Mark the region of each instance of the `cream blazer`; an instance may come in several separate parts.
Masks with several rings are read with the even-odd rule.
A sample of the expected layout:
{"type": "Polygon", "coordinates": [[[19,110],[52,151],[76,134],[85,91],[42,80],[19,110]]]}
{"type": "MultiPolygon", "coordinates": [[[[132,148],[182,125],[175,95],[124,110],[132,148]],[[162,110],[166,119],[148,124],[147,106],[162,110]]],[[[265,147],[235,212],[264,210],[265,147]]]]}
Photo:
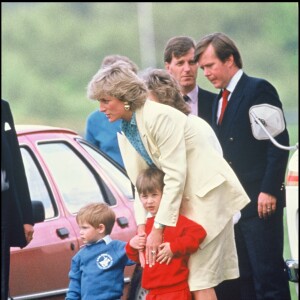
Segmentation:
{"type": "Polygon", "coordinates": [[[211,144],[212,147],[222,155],[223,155],[223,151],[220,143],[214,131],[210,125],[203,119],[202,118],[195,115],[190,114],[188,117],[193,119],[192,122],[200,123],[199,124],[194,126],[198,126],[198,129],[201,130],[203,137],[202,141],[206,143],[206,142],[210,144],[211,144]]]}
{"type": "MultiPolygon", "coordinates": [[[[150,157],[155,165],[165,173],[164,181],[165,185],[160,205],[155,220],[169,226],[175,226],[179,212],[202,225],[207,230],[207,237],[201,245],[202,249],[221,232],[230,219],[250,201],[235,174],[219,152],[214,149],[205,136],[205,130],[198,121],[167,105],[158,103],[147,99],[144,106],[136,111],[136,120],[141,139],[150,157]]],[[[135,185],[137,176],[141,170],[149,167],[123,134],[118,134],[118,141],[125,168],[131,181],[135,185]]],[[[146,214],[137,194],[134,203],[135,216],[137,224],[145,224],[146,214]]]]}

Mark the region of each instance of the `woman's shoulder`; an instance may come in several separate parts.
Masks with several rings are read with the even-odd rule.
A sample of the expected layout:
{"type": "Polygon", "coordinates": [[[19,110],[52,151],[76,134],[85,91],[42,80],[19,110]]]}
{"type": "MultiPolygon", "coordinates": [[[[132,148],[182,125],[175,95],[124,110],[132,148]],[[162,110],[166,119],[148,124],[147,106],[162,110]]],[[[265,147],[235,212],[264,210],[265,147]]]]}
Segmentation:
{"type": "Polygon", "coordinates": [[[179,119],[181,115],[182,118],[187,118],[187,116],[183,113],[181,112],[177,109],[170,106],[166,104],[164,104],[148,99],[147,99],[142,109],[144,117],[159,116],[159,115],[174,116],[179,119]]]}

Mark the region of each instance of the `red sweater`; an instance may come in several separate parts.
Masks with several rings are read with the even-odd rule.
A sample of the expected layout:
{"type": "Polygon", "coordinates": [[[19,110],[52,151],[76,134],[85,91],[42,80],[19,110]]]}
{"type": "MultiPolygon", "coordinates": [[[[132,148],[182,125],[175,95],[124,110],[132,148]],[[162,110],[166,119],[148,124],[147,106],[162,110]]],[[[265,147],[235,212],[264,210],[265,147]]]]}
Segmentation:
{"type": "MultiPolygon", "coordinates": [[[[188,272],[187,264],[190,254],[196,252],[200,244],[206,236],[206,232],[202,226],[187,218],[180,214],[178,220],[176,227],[165,226],[163,234],[163,242],[170,242],[170,248],[174,255],[171,261],[168,265],[165,263],[156,263],[150,269],[149,265],[145,265],[142,277],[142,287],[154,293],[170,292],[182,289],[187,287],[188,272]]],[[[126,251],[129,258],[134,261],[139,262],[139,252],[127,243],[126,247],[126,251]]],[[[152,217],[147,219],[146,227],[145,230],[147,235],[150,233],[154,222],[154,217],[152,217]]]]}

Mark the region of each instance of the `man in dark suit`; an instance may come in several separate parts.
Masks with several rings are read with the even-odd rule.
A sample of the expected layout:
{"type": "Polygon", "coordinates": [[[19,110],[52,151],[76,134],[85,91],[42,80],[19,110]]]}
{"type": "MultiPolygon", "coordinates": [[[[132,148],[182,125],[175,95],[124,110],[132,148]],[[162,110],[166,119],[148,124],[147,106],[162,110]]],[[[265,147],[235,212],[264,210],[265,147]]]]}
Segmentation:
{"type": "MultiPolygon", "coordinates": [[[[226,299],[286,300],[290,299],[289,285],[285,271],[285,266],[283,256],[283,212],[285,204],[285,195],[284,182],[287,163],[289,153],[276,147],[268,140],[256,140],[252,133],[248,110],[254,105],[266,103],[282,109],[282,104],[275,88],[265,80],[247,76],[242,70],[242,60],[239,52],[234,42],[227,35],[220,33],[215,33],[203,37],[196,46],[195,57],[208,80],[213,84],[215,88],[221,89],[221,93],[215,100],[213,106],[213,121],[212,126],[216,133],[223,149],[224,157],[231,166],[235,172],[251,200],[250,204],[241,211],[241,218],[235,226],[236,241],[240,272],[239,287],[240,298],[230,296],[226,299]],[[229,94],[227,106],[221,122],[220,119],[223,103],[222,95],[225,88],[229,94]]],[[[275,138],[280,144],[289,145],[289,137],[286,129],[275,138]]],[[[232,285],[228,292],[234,292],[232,285]]],[[[221,295],[219,299],[225,299],[221,295]]]]}
{"type": "Polygon", "coordinates": [[[31,201],[24,167],[14,125],[13,117],[8,102],[1,99],[1,189],[2,193],[1,198],[1,299],[6,300],[8,297],[9,275],[10,255],[10,247],[24,247],[32,240],[33,234],[33,221],[31,201]]]}
{"type": "Polygon", "coordinates": [[[197,115],[205,120],[211,125],[212,119],[212,105],[214,98],[218,95],[200,88],[196,83],[198,68],[198,63],[194,61],[195,42],[192,38],[184,36],[170,38],[165,48],[164,55],[165,69],[176,79],[180,86],[181,92],[185,99],[190,105],[192,114],[197,115]]]}

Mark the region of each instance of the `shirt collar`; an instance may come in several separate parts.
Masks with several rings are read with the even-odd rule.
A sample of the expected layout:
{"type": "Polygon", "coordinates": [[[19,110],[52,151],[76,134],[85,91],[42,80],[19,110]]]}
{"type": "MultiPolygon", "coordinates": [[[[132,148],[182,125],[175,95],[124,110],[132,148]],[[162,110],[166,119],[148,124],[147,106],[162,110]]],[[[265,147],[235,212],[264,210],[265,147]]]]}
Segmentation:
{"type": "Polygon", "coordinates": [[[151,218],[155,216],[156,215],[154,215],[149,212],[148,211],[146,218],[151,218]]]}
{"type": "Polygon", "coordinates": [[[94,243],[90,243],[86,245],[91,245],[99,243],[103,241],[107,246],[112,240],[113,239],[109,236],[111,235],[107,235],[105,236],[94,243]]]}
{"type": "Polygon", "coordinates": [[[227,87],[225,88],[231,93],[231,95],[234,90],[238,82],[242,76],[243,74],[243,70],[241,69],[239,69],[231,79],[227,87]]]}
{"type": "Polygon", "coordinates": [[[196,84],[194,88],[192,91],[187,94],[191,100],[192,103],[196,103],[198,100],[198,87],[196,84]]]}
{"type": "Polygon", "coordinates": [[[121,131],[126,132],[129,128],[133,126],[136,127],[137,127],[135,112],[133,112],[132,116],[130,120],[131,121],[127,121],[123,119],[122,118],[121,125],[121,131]]]}
{"type": "Polygon", "coordinates": [[[133,112],[132,116],[130,120],[131,121],[127,121],[123,119],[122,120],[122,124],[126,124],[124,125],[128,126],[130,125],[137,126],[136,118],[136,114],[137,113],[133,112]]]}
{"type": "Polygon", "coordinates": [[[137,113],[133,112],[132,117],[130,123],[132,125],[138,126],[137,125],[136,118],[136,114],[137,113]]]}
{"type": "Polygon", "coordinates": [[[107,244],[109,244],[112,240],[113,239],[109,236],[111,235],[107,235],[105,236],[104,236],[102,240],[107,244]]]}

